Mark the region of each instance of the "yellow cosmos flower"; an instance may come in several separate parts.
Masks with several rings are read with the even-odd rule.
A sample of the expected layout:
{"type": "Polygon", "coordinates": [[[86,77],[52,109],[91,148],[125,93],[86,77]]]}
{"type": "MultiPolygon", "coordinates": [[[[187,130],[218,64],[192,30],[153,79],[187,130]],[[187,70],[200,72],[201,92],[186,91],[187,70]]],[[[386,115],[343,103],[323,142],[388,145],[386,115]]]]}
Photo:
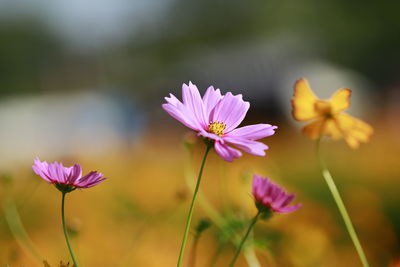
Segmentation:
{"type": "Polygon", "coordinates": [[[348,145],[352,148],[357,148],[361,142],[367,142],[373,132],[373,128],[368,124],[343,112],[350,106],[350,102],[351,90],[344,88],[339,89],[332,95],[330,99],[324,100],[317,98],[311,89],[306,79],[302,78],[297,81],[294,86],[294,95],[292,99],[292,114],[295,119],[299,121],[307,121],[314,120],[310,124],[306,125],[303,130],[304,135],[312,139],[317,139],[324,135],[337,139],[344,138],[348,145]]]}

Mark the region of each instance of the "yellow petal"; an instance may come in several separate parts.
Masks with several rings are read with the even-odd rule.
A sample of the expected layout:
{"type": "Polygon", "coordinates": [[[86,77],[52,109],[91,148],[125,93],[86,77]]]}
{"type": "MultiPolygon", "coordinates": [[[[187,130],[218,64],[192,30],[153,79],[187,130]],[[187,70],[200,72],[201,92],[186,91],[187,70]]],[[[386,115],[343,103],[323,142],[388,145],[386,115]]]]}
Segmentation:
{"type": "Polygon", "coordinates": [[[303,134],[311,139],[316,139],[323,135],[332,137],[334,139],[339,139],[343,137],[342,133],[337,124],[335,120],[331,118],[327,119],[326,118],[322,118],[315,121],[307,125],[303,128],[303,134]]]}
{"type": "Polygon", "coordinates": [[[326,121],[323,127],[324,127],[323,131],[323,135],[329,136],[333,138],[334,139],[339,139],[343,137],[342,133],[335,120],[333,119],[326,119],[326,121]]]}
{"type": "Polygon", "coordinates": [[[332,113],[337,113],[346,109],[350,106],[350,102],[351,90],[346,88],[342,88],[340,89],[339,89],[334,93],[329,101],[331,105],[331,109],[332,113]]]}
{"type": "Polygon", "coordinates": [[[342,113],[335,116],[335,120],[339,129],[342,133],[347,144],[352,148],[358,148],[361,142],[368,142],[370,137],[373,132],[373,128],[368,124],[364,122],[345,113],[342,113]]]}
{"type": "Polygon", "coordinates": [[[311,139],[318,139],[323,131],[324,123],[325,123],[325,119],[319,119],[307,125],[303,128],[303,134],[311,139]]]}
{"type": "Polygon", "coordinates": [[[318,117],[318,114],[315,112],[314,107],[315,104],[318,99],[317,98],[312,91],[309,85],[307,80],[303,78],[297,80],[294,86],[294,94],[292,100],[292,114],[295,119],[301,121],[306,121],[318,117]]]}

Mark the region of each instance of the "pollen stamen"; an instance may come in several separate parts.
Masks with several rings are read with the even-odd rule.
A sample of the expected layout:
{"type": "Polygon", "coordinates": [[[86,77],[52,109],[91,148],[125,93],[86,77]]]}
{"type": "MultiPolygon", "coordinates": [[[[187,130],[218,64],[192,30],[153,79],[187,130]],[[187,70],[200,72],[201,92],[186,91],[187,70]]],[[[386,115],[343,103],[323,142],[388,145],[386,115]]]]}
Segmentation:
{"type": "Polygon", "coordinates": [[[208,132],[213,133],[221,137],[224,135],[224,131],[226,127],[226,125],[224,123],[217,121],[213,122],[211,122],[208,127],[208,132]]]}

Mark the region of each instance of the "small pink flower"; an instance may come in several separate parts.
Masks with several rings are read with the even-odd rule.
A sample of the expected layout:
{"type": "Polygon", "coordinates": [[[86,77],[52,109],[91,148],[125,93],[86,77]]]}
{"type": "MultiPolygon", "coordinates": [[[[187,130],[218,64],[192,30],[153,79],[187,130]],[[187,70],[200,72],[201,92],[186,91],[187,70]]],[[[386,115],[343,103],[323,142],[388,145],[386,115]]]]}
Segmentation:
{"type": "Polygon", "coordinates": [[[255,174],[253,177],[252,192],[256,202],[256,205],[260,212],[269,212],[269,211],[281,213],[287,213],[292,212],[300,208],[302,204],[297,204],[292,206],[288,206],[291,201],[295,198],[295,195],[286,193],[281,187],[271,182],[268,178],[264,178],[255,174]]]}
{"type": "Polygon", "coordinates": [[[195,84],[189,83],[189,85],[183,84],[182,89],[182,94],[183,102],[179,101],[172,93],[169,97],[165,97],[166,103],[162,105],[166,112],[186,126],[198,132],[198,135],[213,141],[216,152],[222,159],[230,162],[243,155],[236,147],[252,155],[264,156],[268,146],[256,140],[273,135],[277,126],[273,126],[269,124],[258,124],[237,128],[244,118],[250,106],[249,102],[243,101],[242,95],[234,95],[229,92],[222,96],[220,90],[210,86],[202,98],[195,84]],[[229,145],[235,146],[235,148],[229,145]]]}
{"type": "Polygon", "coordinates": [[[65,193],[71,192],[77,188],[88,188],[96,185],[105,180],[104,175],[95,171],[89,172],[86,176],[82,177],[82,169],[80,165],[76,164],[71,167],[65,167],[60,163],[56,162],[52,163],[48,163],[45,161],[41,162],[39,159],[35,159],[32,168],[34,172],[48,182],[55,185],[59,190],[65,193]]]}

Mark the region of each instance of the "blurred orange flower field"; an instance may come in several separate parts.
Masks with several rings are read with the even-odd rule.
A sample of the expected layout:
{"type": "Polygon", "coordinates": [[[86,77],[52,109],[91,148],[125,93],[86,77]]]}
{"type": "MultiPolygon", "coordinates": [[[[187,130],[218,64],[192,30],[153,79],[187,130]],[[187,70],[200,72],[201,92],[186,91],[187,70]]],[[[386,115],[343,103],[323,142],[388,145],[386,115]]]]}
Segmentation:
{"type": "MultiPolygon", "coordinates": [[[[193,182],[193,175],[204,148],[201,142],[191,144],[195,139],[186,137],[194,154],[192,160],[182,141],[185,132],[177,129],[173,133],[165,128],[156,128],[135,145],[124,150],[116,150],[94,158],[65,159],[65,163],[81,162],[85,170],[100,169],[109,178],[99,186],[83,191],[78,190],[70,195],[66,207],[67,221],[78,256],[84,266],[171,266],[175,264],[190,195],[186,180],[193,182]],[[166,135],[160,136],[153,133],[169,131],[166,135]]],[[[197,266],[208,266],[214,254],[220,251],[215,266],[225,265],[233,255],[234,247],[224,231],[241,230],[254,212],[250,181],[252,173],[260,173],[272,177],[291,191],[297,193],[298,201],[304,204],[300,211],[287,215],[276,215],[268,222],[258,224],[255,229],[254,252],[263,266],[355,266],[358,259],[337,210],[317,169],[313,153],[313,143],[300,135],[299,131],[285,125],[280,125],[279,134],[269,138],[270,149],[266,158],[246,156],[237,160],[234,164],[221,161],[216,155],[211,155],[204,172],[204,182],[194,221],[194,225],[202,218],[209,218],[213,224],[201,237],[198,247],[197,266]]],[[[394,132],[387,131],[387,125],[383,123],[375,126],[377,130],[370,143],[355,151],[348,149],[344,143],[324,142],[324,153],[340,188],[364,248],[372,266],[386,265],[396,258],[398,247],[399,215],[396,208],[399,203],[397,191],[399,167],[396,155],[400,145],[394,132]]],[[[59,211],[60,194],[53,188],[34,175],[29,166],[20,166],[12,174],[2,179],[1,201],[5,211],[15,205],[28,235],[40,257],[52,264],[69,259],[61,231],[59,211]]],[[[8,227],[6,217],[1,218],[1,258],[6,259],[10,266],[35,266],[40,260],[30,249],[19,245],[26,240],[15,240],[8,227]]],[[[240,258],[237,266],[247,266],[244,258],[240,258]]]]}

